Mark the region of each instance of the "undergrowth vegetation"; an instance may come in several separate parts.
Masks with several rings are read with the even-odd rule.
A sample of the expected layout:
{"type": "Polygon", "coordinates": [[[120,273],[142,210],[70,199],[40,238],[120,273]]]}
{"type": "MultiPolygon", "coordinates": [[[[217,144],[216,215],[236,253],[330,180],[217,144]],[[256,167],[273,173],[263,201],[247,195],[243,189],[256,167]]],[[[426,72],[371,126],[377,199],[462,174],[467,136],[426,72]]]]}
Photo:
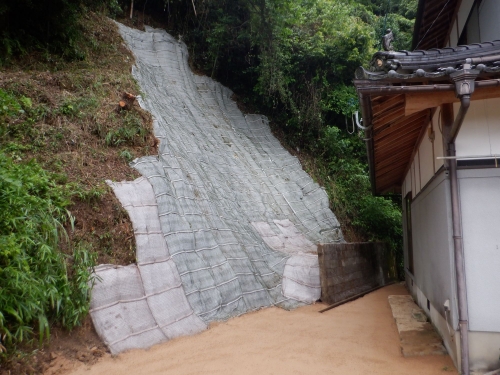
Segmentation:
{"type": "Polygon", "coordinates": [[[32,100],[24,96],[18,98],[0,88],[0,136],[2,148],[0,154],[0,334],[6,347],[31,340],[36,332],[41,342],[50,335],[50,321],[60,321],[65,328],[71,328],[78,324],[88,311],[89,292],[92,286],[91,272],[97,256],[84,242],[70,243],[66,228],[74,226],[74,218],[68,209],[75,192],[75,184],[60,183],[67,180],[59,175],[44,170],[34,159],[23,161],[24,153],[32,148],[40,148],[40,145],[23,144],[23,140],[34,137],[33,126],[46,111],[33,108],[32,100]],[[61,240],[67,249],[64,254],[61,250],[61,240]],[[37,322],[36,330],[33,322],[37,322]]]}
{"type": "Polygon", "coordinates": [[[62,51],[26,49],[23,55],[10,54],[0,76],[0,336],[5,353],[0,345],[0,363],[8,369],[19,361],[34,365],[34,358],[16,355],[36,342],[44,343],[53,330],[70,329],[81,324],[89,310],[89,294],[94,282],[91,271],[96,263],[128,264],[134,261],[135,247],[132,227],[127,214],[103,180],[130,180],[139,176],[128,165],[134,154],[146,155],[154,151],[151,117],[135,103],[130,110],[119,110],[118,103],[124,92],[141,94],[130,73],[133,56],[123,47],[115,25],[108,19],[87,9],[84,16],[78,18],[78,28],[86,36],[77,40],[77,47],[84,57],[70,59],[62,51]]]}
{"type": "Polygon", "coordinates": [[[6,345],[32,338],[33,333],[33,322],[37,321],[40,341],[49,336],[49,319],[59,319],[64,327],[73,328],[88,311],[89,292],[92,284],[90,273],[97,255],[90,251],[81,243],[71,249],[71,263],[67,264],[65,255],[59,251],[59,240],[68,240],[63,224],[72,219],[68,207],[71,195],[66,186],[57,185],[52,175],[44,170],[34,161],[18,163],[0,152],[0,249],[0,312],[0,332],[6,345]]]}

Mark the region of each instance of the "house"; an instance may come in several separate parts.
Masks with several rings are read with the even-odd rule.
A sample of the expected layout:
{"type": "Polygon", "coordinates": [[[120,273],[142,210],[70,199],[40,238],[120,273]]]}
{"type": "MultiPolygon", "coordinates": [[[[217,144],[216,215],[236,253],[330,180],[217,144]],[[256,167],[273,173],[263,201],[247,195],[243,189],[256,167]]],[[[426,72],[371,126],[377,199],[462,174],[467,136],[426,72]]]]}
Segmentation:
{"type": "Polygon", "coordinates": [[[443,339],[444,344],[462,374],[500,368],[500,167],[500,33],[500,0],[420,0],[413,40],[413,51],[385,51],[375,53],[368,69],[357,69],[355,82],[361,105],[366,137],[371,180],[374,194],[397,193],[402,194],[406,282],[416,301],[426,312],[443,339]]]}

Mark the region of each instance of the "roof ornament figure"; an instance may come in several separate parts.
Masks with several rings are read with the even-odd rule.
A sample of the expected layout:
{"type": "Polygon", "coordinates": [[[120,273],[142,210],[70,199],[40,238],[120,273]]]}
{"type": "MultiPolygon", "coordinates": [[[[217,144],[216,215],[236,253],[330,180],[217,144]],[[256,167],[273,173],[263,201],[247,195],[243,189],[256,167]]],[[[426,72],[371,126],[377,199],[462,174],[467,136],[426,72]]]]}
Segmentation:
{"type": "Polygon", "coordinates": [[[392,43],[394,40],[394,35],[391,29],[387,29],[386,33],[383,37],[382,43],[384,51],[393,51],[394,49],[392,45],[392,43]]]}

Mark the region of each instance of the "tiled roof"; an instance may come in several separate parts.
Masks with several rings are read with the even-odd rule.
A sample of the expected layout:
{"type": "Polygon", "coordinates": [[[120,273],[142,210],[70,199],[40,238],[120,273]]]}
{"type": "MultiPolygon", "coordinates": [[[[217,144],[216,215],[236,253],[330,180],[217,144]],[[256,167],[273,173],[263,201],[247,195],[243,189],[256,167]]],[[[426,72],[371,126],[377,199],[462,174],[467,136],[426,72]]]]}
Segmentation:
{"type": "Polygon", "coordinates": [[[381,51],[374,54],[368,69],[361,67],[356,71],[356,78],[367,80],[413,81],[432,80],[447,80],[449,75],[462,67],[469,58],[473,69],[479,70],[483,76],[500,72],[500,39],[496,41],[438,49],[407,51],[381,51]]]}

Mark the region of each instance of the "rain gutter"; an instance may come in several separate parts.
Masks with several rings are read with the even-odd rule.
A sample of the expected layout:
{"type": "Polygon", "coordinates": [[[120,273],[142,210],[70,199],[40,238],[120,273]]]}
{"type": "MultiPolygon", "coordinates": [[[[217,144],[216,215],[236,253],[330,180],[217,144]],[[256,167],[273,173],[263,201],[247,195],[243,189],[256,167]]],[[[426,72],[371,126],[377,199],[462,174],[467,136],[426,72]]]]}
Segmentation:
{"type": "MultiPolygon", "coordinates": [[[[459,323],[459,328],[461,340],[460,352],[461,372],[464,375],[470,375],[469,358],[469,346],[468,333],[469,329],[468,320],[468,309],[463,242],[463,236],[461,222],[461,211],[457,171],[457,165],[455,141],[470,106],[470,100],[476,85],[475,80],[481,71],[471,69],[471,65],[468,63],[464,65],[463,69],[450,75],[455,85],[455,93],[461,104],[457,115],[453,122],[449,121],[443,121],[443,134],[444,140],[447,145],[447,156],[453,158],[448,160],[451,200],[454,253],[457,288],[459,323]]],[[[447,110],[452,114],[452,104],[447,104],[447,110]]]]}
{"type": "MultiPolygon", "coordinates": [[[[426,92],[449,91],[453,91],[457,88],[455,84],[435,84],[433,85],[422,85],[400,86],[374,86],[358,87],[357,90],[359,94],[366,95],[396,95],[408,93],[426,92]]],[[[500,79],[489,79],[491,80],[486,80],[475,82],[475,88],[483,88],[496,87],[500,86],[500,79]]]]}

